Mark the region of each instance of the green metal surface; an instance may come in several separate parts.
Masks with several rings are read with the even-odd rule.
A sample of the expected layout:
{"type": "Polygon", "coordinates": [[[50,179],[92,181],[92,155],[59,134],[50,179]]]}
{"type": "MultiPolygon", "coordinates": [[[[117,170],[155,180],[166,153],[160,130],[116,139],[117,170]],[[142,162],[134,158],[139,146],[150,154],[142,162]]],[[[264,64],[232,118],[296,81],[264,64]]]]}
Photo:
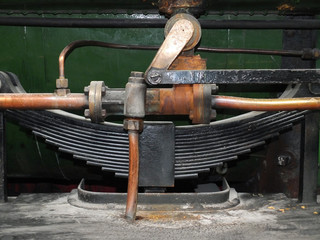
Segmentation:
{"type": "MultiPolygon", "coordinates": [[[[160,45],[164,38],[163,29],[82,29],[60,28],[20,27],[10,27],[0,26],[0,70],[14,72],[18,77],[27,92],[53,92],[55,85],[55,80],[58,76],[58,57],[62,49],[71,41],[84,39],[127,44],[160,45]]],[[[43,143],[41,139],[35,139],[33,135],[14,124],[9,123],[7,132],[8,168],[9,176],[28,177],[32,176],[62,179],[78,179],[85,175],[89,175],[93,178],[100,178],[102,173],[95,168],[84,169],[81,162],[73,160],[70,156],[58,154],[43,143]]],[[[83,92],[83,87],[93,80],[104,80],[109,87],[124,87],[131,71],[146,71],[156,51],[120,50],[93,47],[77,49],[71,54],[66,63],[66,76],[69,80],[69,85],[72,92],[83,92]]],[[[282,49],[282,32],[278,30],[211,30],[205,29],[202,35],[201,46],[245,48],[282,49]]],[[[208,69],[273,68],[279,68],[281,61],[280,57],[254,55],[201,53],[202,58],[207,58],[208,69]]],[[[244,19],[257,20],[268,19],[282,19],[274,15],[270,16],[259,16],[209,15],[201,18],[206,19],[225,19],[240,20],[244,19]]],[[[71,17],[139,18],[151,16],[139,14],[133,15],[120,14],[116,15],[110,14],[97,15],[93,14],[79,15],[75,14],[71,17]]],[[[70,17],[70,15],[60,14],[56,15],[46,14],[45,17],[70,17]]],[[[271,96],[268,92],[263,95],[258,91],[249,96],[271,96]]],[[[26,1],[26,9],[31,3],[34,1],[26,1]]]]}

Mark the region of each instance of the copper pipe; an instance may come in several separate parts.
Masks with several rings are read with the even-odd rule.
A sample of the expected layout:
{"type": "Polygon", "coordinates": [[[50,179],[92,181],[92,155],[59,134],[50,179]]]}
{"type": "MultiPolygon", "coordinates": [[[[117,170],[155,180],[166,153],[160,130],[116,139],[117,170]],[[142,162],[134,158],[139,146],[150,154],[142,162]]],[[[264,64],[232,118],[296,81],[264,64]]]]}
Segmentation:
{"type": "Polygon", "coordinates": [[[306,97],[302,98],[282,99],[256,99],[236,97],[226,96],[212,96],[212,104],[213,108],[228,108],[241,110],[254,111],[280,111],[303,110],[313,110],[320,109],[320,97],[306,97]]]}
{"type": "Polygon", "coordinates": [[[24,110],[31,109],[35,110],[46,109],[79,109],[83,108],[88,105],[87,99],[84,94],[68,94],[65,96],[59,96],[55,94],[51,93],[17,93],[19,94],[13,93],[7,93],[5,94],[0,94],[0,109],[19,109],[24,110]]]}
{"type": "Polygon", "coordinates": [[[130,130],[128,131],[129,141],[129,173],[128,180],[127,199],[125,217],[128,220],[132,222],[135,220],[136,216],[137,205],[138,193],[138,189],[139,167],[139,132],[135,130],[130,130]]]}
{"type": "Polygon", "coordinates": [[[64,65],[67,58],[75,48],[90,46],[95,46],[108,48],[123,49],[147,50],[158,50],[160,46],[131,45],[118,44],[105,42],[89,40],[79,40],[77,41],[72,42],[65,47],[60,54],[59,59],[59,77],[61,78],[65,78],[65,73],[64,69],[65,69],[64,65]]]}

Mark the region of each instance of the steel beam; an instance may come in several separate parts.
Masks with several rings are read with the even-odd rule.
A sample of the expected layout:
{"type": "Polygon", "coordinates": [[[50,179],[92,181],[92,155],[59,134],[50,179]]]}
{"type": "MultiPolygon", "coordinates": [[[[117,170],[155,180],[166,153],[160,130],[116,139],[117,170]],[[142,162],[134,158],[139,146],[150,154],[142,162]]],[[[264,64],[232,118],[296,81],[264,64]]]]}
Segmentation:
{"type": "Polygon", "coordinates": [[[166,70],[150,69],[147,75],[147,79],[151,79],[151,82],[156,85],[167,84],[288,84],[311,83],[320,83],[320,71],[316,69],[263,69],[255,70],[251,69],[235,70],[166,70]],[[157,77],[156,81],[153,80],[157,77]]]}

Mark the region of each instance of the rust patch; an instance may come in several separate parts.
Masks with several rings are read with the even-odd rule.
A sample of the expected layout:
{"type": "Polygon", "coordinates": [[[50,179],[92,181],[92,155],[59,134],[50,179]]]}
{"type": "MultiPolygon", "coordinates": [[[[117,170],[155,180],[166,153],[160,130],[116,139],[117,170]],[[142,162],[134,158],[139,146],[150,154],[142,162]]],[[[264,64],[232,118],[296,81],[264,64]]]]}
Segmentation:
{"type": "Polygon", "coordinates": [[[279,5],[277,8],[277,10],[282,11],[292,11],[296,8],[295,7],[289,4],[285,3],[286,4],[279,5]]]}
{"type": "Polygon", "coordinates": [[[192,214],[188,214],[184,212],[174,212],[164,211],[160,211],[158,212],[140,212],[139,217],[140,215],[140,219],[151,221],[185,221],[196,220],[200,220],[200,215],[192,214]]]}
{"type": "Polygon", "coordinates": [[[159,9],[159,11],[164,13],[170,15],[177,9],[182,8],[198,8],[202,6],[203,2],[202,0],[160,0],[158,5],[159,9]]]}
{"type": "Polygon", "coordinates": [[[206,68],[206,59],[201,58],[200,55],[197,55],[193,56],[180,56],[177,58],[175,60],[171,65],[169,69],[170,70],[205,70],[206,68]]]}

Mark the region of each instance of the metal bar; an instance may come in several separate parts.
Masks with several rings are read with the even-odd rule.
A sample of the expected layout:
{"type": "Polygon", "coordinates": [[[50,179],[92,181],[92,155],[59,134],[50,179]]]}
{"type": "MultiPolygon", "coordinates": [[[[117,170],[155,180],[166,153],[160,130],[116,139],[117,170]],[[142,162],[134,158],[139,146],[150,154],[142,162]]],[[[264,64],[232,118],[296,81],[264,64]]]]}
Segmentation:
{"type": "Polygon", "coordinates": [[[302,143],[301,160],[302,158],[301,167],[300,189],[299,196],[299,201],[305,203],[317,203],[317,181],[318,173],[319,141],[319,113],[315,112],[310,114],[306,116],[302,129],[303,129],[302,143]]]}
{"type": "Polygon", "coordinates": [[[138,191],[139,169],[139,132],[134,130],[130,130],[128,131],[129,143],[129,173],[128,180],[127,199],[125,217],[128,220],[133,222],[135,220],[136,216],[137,207],[138,195],[138,191]]]}
{"type": "Polygon", "coordinates": [[[65,96],[59,96],[55,94],[45,93],[25,93],[13,94],[10,93],[6,94],[0,94],[0,109],[19,109],[23,110],[30,109],[36,110],[37,109],[79,109],[83,108],[88,105],[87,97],[83,94],[68,94],[65,96]]]}
{"type": "Polygon", "coordinates": [[[320,83],[320,72],[316,69],[272,69],[252,70],[253,69],[238,70],[166,70],[168,71],[152,69],[147,73],[147,78],[158,76],[158,84],[229,84],[288,84],[311,83],[320,83]]]}
{"type": "MultiPolygon", "coordinates": [[[[153,19],[127,19],[87,18],[57,18],[35,17],[0,17],[0,25],[9,26],[21,26],[44,27],[56,27],[79,28],[162,28],[166,25],[167,19],[161,19],[157,18],[153,19]]],[[[301,20],[287,19],[281,20],[271,20],[267,21],[263,20],[199,20],[202,29],[320,29],[320,21],[316,19],[303,19],[301,20]]]]}
{"type": "Polygon", "coordinates": [[[5,123],[4,114],[1,110],[0,113],[0,202],[6,202],[7,200],[7,190],[6,171],[6,165],[5,146],[5,123]]]}
{"type": "Polygon", "coordinates": [[[236,97],[226,96],[213,96],[212,101],[212,106],[215,108],[228,108],[241,110],[254,111],[284,111],[314,109],[320,109],[320,98],[318,97],[299,98],[285,99],[256,99],[236,97]]]}

